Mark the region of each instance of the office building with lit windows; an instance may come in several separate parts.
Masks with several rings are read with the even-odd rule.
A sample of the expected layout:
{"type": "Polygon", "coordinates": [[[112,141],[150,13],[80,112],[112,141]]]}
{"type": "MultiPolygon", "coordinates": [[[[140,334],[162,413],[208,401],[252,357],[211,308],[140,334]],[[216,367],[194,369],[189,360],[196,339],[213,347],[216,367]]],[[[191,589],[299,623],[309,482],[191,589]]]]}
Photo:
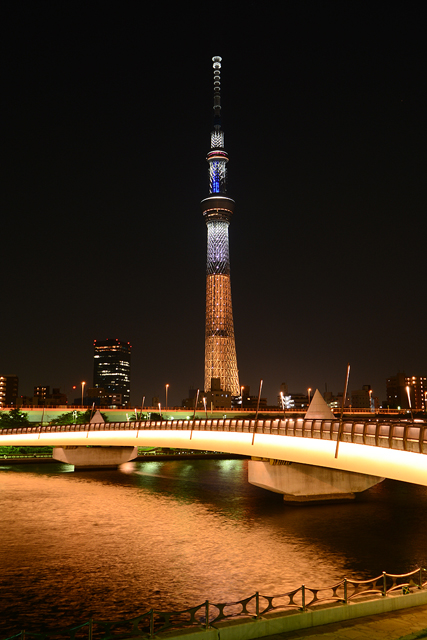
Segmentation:
{"type": "Polygon", "coordinates": [[[427,378],[420,376],[412,376],[407,378],[407,384],[412,391],[413,395],[412,406],[417,411],[427,411],[427,378]]]}
{"type": "Polygon", "coordinates": [[[387,393],[387,406],[391,408],[397,408],[406,409],[411,408],[416,411],[427,411],[427,377],[419,376],[408,376],[404,373],[400,372],[393,376],[388,378],[386,383],[387,393]],[[410,404],[409,402],[407,388],[409,390],[410,404]]]}
{"type": "Polygon", "coordinates": [[[123,342],[117,339],[108,339],[106,340],[94,340],[94,363],[93,386],[96,389],[102,390],[107,398],[111,398],[112,402],[108,403],[124,406],[129,406],[130,402],[130,376],[131,354],[131,345],[127,342],[123,342]]]}
{"type": "Polygon", "coordinates": [[[14,375],[0,375],[0,408],[8,406],[12,406],[16,405],[18,394],[18,376],[14,375]]]}

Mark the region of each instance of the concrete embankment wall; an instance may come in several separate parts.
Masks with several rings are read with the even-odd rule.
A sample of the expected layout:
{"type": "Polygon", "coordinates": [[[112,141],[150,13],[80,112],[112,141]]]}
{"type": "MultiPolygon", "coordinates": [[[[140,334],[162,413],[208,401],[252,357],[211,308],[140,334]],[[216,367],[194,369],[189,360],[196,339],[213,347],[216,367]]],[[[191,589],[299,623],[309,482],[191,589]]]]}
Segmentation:
{"type": "Polygon", "coordinates": [[[266,615],[257,619],[225,621],[217,624],[215,629],[202,630],[195,629],[179,630],[161,635],[170,639],[176,637],[180,640],[219,640],[250,640],[275,634],[301,630],[373,615],[379,615],[394,611],[423,605],[427,605],[427,590],[420,590],[410,594],[390,596],[368,601],[314,609],[309,611],[301,612],[285,612],[266,615]]]}

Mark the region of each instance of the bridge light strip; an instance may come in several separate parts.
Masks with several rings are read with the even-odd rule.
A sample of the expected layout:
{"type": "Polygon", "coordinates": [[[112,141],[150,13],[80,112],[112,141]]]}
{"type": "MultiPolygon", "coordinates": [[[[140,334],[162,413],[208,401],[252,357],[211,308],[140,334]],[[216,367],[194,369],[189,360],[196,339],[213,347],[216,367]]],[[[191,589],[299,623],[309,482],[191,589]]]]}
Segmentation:
{"type": "MultiPolygon", "coordinates": [[[[254,446],[251,445],[252,433],[220,432],[193,430],[191,449],[215,451],[283,460],[305,464],[378,476],[427,486],[427,461],[425,455],[417,453],[368,445],[357,444],[341,441],[339,459],[334,458],[336,441],[305,438],[290,436],[276,436],[257,432],[254,446]]],[[[166,446],[176,448],[190,448],[190,423],[187,430],[141,430],[68,432],[0,435],[0,446],[63,446],[67,445],[84,446],[91,444],[99,446],[166,446]]]]}

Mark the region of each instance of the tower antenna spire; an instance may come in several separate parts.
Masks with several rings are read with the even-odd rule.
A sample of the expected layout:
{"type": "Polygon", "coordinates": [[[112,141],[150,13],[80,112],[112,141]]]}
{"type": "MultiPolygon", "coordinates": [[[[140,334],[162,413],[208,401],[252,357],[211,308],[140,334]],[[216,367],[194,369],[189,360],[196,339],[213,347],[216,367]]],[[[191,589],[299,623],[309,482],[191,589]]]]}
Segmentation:
{"type": "Polygon", "coordinates": [[[221,79],[220,74],[222,58],[219,56],[214,56],[212,59],[213,64],[214,76],[214,107],[213,105],[214,113],[214,129],[220,129],[221,125],[221,108],[220,97],[221,79]]]}

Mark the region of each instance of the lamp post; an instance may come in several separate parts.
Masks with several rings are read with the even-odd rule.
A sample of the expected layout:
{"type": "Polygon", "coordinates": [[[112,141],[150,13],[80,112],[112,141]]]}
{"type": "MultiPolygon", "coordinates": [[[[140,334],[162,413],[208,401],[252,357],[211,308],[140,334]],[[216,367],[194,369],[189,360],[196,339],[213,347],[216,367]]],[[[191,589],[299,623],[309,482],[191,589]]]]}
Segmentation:
{"type": "Polygon", "coordinates": [[[165,408],[167,411],[168,405],[168,392],[169,384],[166,384],[165,387],[165,408]]]}
{"type": "Polygon", "coordinates": [[[308,405],[310,405],[311,395],[311,393],[312,389],[310,388],[308,388],[308,405]]]}
{"type": "Polygon", "coordinates": [[[259,389],[257,403],[256,415],[252,440],[252,445],[254,444],[255,434],[257,428],[258,422],[258,416],[260,401],[263,382],[263,381],[264,380],[260,379],[259,389]]]}
{"type": "Polygon", "coordinates": [[[280,391],[280,396],[282,405],[283,413],[283,417],[285,420],[285,402],[284,395],[282,391],[280,391]]]}
{"type": "Polygon", "coordinates": [[[372,389],[369,389],[369,408],[372,413],[374,413],[374,406],[372,396],[372,389]]]}
{"type": "Polygon", "coordinates": [[[83,381],[81,384],[82,391],[81,396],[81,401],[82,407],[84,406],[83,402],[84,394],[84,387],[86,383],[83,381]]]}
{"type": "Polygon", "coordinates": [[[410,395],[410,385],[406,386],[406,391],[408,399],[408,403],[411,415],[411,419],[413,423],[414,421],[412,409],[412,405],[410,395]]]}

